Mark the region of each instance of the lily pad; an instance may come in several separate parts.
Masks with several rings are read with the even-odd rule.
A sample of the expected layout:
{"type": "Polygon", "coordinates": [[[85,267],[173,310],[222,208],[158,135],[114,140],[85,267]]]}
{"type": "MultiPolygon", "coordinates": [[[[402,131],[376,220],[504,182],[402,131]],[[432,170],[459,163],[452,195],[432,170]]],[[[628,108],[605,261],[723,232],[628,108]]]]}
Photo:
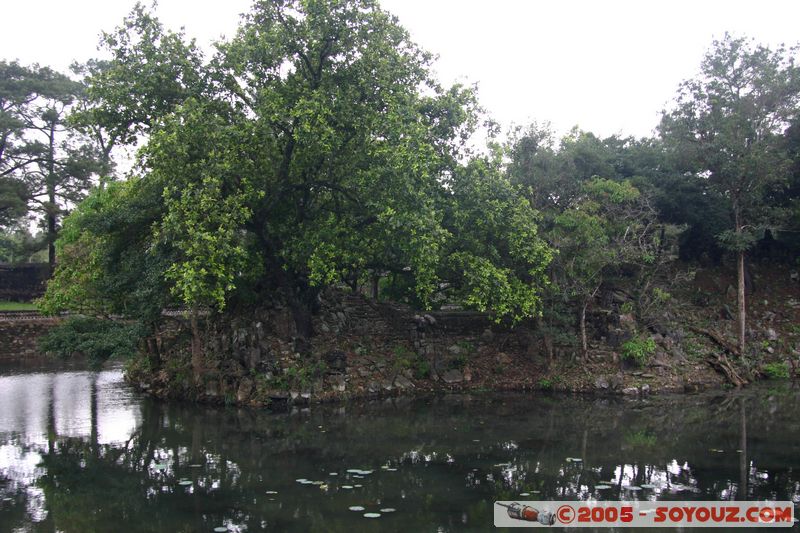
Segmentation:
{"type": "Polygon", "coordinates": [[[219,533],[223,533],[228,531],[228,528],[225,526],[214,527],[214,532],[219,533]]]}
{"type": "Polygon", "coordinates": [[[267,494],[274,495],[274,494],[278,494],[278,491],[269,490],[269,491],[264,492],[267,494]]]}
{"type": "Polygon", "coordinates": [[[627,489],[625,490],[634,491],[638,491],[642,490],[642,487],[638,486],[628,486],[623,488],[627,489]]]}
{"type": "Polygon", "coordinates": [[[597,490],[607,490],[613,488],[609,485],[604,485],[600,484],[602,485],[596,485],[595,488],[597,490]]]}
{"type": "Polygon", "coordinates": [[[397,468],[387,468],[386,470],[390,472],[394,472],[398,470],[397,468]]]}
{"type": "Polygon", "coordinates": [[[338,476],[338,473],[336,472],[332,472],[327,475],[331,476],[338,476]]]}
{"type": "Polygon", "coordinates": [[[522,496],[530,496],[530,493],[526,492],[523,492],[518,495],[522,496]]]}
{"type": "Polygon", "coordinates": [[[649,489],[647,490],[655,489],[656,487],[655,485],[651,484],[643,484],[641,485],[640,485],[642,489],[649,489]]]}
{"type": "Polygon", "coordinates": [[[382,515],[379,513],[369,512],[371,513],[364,513],[364,515],[362,515],[366,518],[378,518],[382,515]]]}
{"type": "Polygon", "coordinates": [[[353,473],[357,474],[361,472],[361,470],[359,469],[348,469],[347,472],[349,473],[353,473]]]}
{"type": "Polygon", "coordinates": [[[201,464],[192,464],[191,463],[190,468],[201,468],[204,466],[201,464]]]}
{"type": "Polygon", "coordinates": [[[304,482],[309,481],[305,478],[299,478],[301,479],[296,479],[296,482],[299,483],[306,483],[304,482]]]}
{"type": "Polygon", "coordinates": [[[362,506],[350,506],[348,509],[351,511],[360,512],[365,510],[366,509],[362,506]]]}
{"type": "Polygon", "coordinates": [[[179,483],[179,485],[184,486],[189,486],[193,484],[194,483],[190,480],[180,480],[179,483]]]}
{"type": "Polygon", "coordinates": [[[394,512],[397,510],[394,508],[383,508],[379,510],[382,512],[380,513],[389,513],[394,512]]]}
{"type": "Polygon", "coordinates": [[[354,484],[356,485],[352,485],[356,488],[361,488],[364,486],[360,484],[354,484]]]}
{"type": "Polygon", "coordinates": [[[341,488],[347,490],[353,489],[353,486],[349,485],[342,485],[341,488]]]}

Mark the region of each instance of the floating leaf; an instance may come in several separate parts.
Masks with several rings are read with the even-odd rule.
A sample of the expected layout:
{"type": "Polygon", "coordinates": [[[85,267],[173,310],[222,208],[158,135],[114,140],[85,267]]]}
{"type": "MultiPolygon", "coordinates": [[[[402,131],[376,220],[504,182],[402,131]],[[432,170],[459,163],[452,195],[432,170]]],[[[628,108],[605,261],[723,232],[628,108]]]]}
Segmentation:
{"type": "Polygon", "coordinates": [[[362,506],[350,506],[349,509],[350,511],[354,511],[359,512],[363,511],[366,509],[362,506]]]}
{"type": "Polygon", "coordinates": [[[522,496],[530,496],[530,493],[526,492],[523,492],[518,495],[522,496]]]}
{"type": "Polygon", "coordinates": [[[299,478],[301,479],[296,479],[296,482],[299,483],[304,483],[309,480],[303,478],[299,478]]]}
{"type": "Polygon", "coordinates": [[[214,527],[214,532],[219,533],[223,533],[228,531],[228,528],[225,526],[214,527]]]}
{"type": "Polygon", "coordinates": [[[338,473],[336,472],[332,472],[327,475],[331,476],[338,476],[338,473]]]}
{"type": "Polygon", "coordinates": [[[597,490],[607,490],[612,488],[612,487],[608,485],[604,485],[600,484],[602,485],[596,485],[595,488],[597,490]]]}
{"type": "Polygon", "coordinates": [[[389,513],[394,512],[397,510],[393,508],[383,508],[379,510],[382,512],[380,513],[389,513]]]}
{"type": "Polygon", "coordinates": [[[362,515],[366,518],[378,518],[382,515],[379,513],[369,512],[371,513],[364,513],[364,515],[362,515]]]}
{"type": "Polygon", "coordinates": [[[189,486],[193,484],[194,483],[190,480],[181,480],[180,482],[179,480],[179,485],[184,486],[189,486]]]}
{"type": "Polygon", "coordinates": [[[344,489],[348,490],[353,489],[353,486],[349,485],[342,485],[341,488],[344,489]]]}
{"type": "Polygon", "coordinates": [[[275,495],[273,494],[278,494],[278,491],[268,490],[270,491],[266,491],[266,494],[275,495]]]}
{"type": "Polygon", "coordinates": [[[356,484],[354,485],[353,486],[353,487],[358,488],[360,488],[364,486],[360,484],[356,484]]]}
{"type": "Polygon", "coordinates": [[[191,463],[190,468],[201,468],[204,466],[201,464],[192,464],[191,463]]]}
{"type": "Polygon", "coordinates": [[[642,490],[642,488],[638,486],[628,486],[624,488],[630,491],[638,491],[642,490]]]}

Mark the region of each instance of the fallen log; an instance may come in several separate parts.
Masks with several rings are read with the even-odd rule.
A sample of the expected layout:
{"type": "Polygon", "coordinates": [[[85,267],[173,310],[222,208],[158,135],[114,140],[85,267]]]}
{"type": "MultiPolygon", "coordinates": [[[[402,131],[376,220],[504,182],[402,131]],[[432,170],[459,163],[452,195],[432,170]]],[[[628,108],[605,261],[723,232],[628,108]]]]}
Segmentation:
{"type": "MultiPolygon", "coordinates": [[[[742,378],[728,359],[724,354],[719,353],[708,356],[707,362],[717,371],[723,374],[730,383],[736,387],[740,387],[748,383],[747,379],[742,378]]],[[[734,345],[730,343],[719,333],[712,330],[708,330],[694,326],[688,324],[687,328],[696,333],[701,334],[709,338],[718,346],[735,357],[740,357],[739,349],[734,345]]]]}
{"type": "Polygon", "coordinates": [[[706,336],[716,343],[719,346],[729,353],[737,357],[741,356],[737,347],[730,343],[719,333],[712,330],[708,330],[694,326],[689,325],[688,328],[692,331],[706,336]]]}

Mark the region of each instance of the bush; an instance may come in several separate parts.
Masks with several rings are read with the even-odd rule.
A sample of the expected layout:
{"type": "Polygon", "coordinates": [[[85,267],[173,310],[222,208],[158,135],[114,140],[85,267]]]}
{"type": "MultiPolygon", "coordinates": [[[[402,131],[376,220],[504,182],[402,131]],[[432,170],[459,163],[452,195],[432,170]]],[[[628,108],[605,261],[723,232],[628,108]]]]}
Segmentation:
{"type": "Polygon", "coordinates": [[[784,362],[774,362],[763,365],[762,370],[765,375],[770,379],[787,379],[790,377],[788,365],[784,362]]]}
{"type": "Polygon", "coordinates": [[[654,340],[650,338],[645,339],[641,338],[635,338],[624,343],[622,347],[622,357],[625,359],[634,361],[641,366],[648,362],[650,358],[656,350],[656,344],[654,340]]]}
{"type": "Polygon", "coordinates": [[[64,359],[69,358],[76,354],[85,355],[93,367],[98,367],[107,360],[111,358],[130,358],[138,352],[139,341],[144,337],[144,330],[141,325],[137,323],[133,324],[99,319],[91,317],[74,317],[67,320],[62,324],[52,329],[39,340],[39,349],[44,352],[53,354],[64,359]]]}

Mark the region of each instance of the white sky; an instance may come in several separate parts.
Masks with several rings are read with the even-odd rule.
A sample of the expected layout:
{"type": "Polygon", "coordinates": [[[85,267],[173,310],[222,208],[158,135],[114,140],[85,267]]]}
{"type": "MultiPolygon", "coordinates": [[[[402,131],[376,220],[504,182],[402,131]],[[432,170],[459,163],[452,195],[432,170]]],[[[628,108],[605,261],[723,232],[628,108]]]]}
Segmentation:
{"type": "MultiPolygon", "coordinates": [[[[560,133],[576,125],[599,134],[649,135],[657,123],[660,110],[671,100],[680,81],[695,74],[710,41],[728,31],[771,45],[800,42],[800,0],[594,0],[383,0],[382,6],[395,14],[422,47],[440,56],[435,68],[442,82],[479,82],[481,104],[505,127],[534,120],[551,122],[560,133]]],[[[4,4],[0,21],[0,58],[52,66],[65,71],[70,62],[94,56],[100,30],[112,30],[133,5],[133,1],[105,0],[10,0],[4,4]]],[[[182,26],[204,46],[223,34],[232,35],[238,23],[238,14],[247,10],[250,0],[160,0],[157,13],[166,26],[175,29],[182,26]]]]}

